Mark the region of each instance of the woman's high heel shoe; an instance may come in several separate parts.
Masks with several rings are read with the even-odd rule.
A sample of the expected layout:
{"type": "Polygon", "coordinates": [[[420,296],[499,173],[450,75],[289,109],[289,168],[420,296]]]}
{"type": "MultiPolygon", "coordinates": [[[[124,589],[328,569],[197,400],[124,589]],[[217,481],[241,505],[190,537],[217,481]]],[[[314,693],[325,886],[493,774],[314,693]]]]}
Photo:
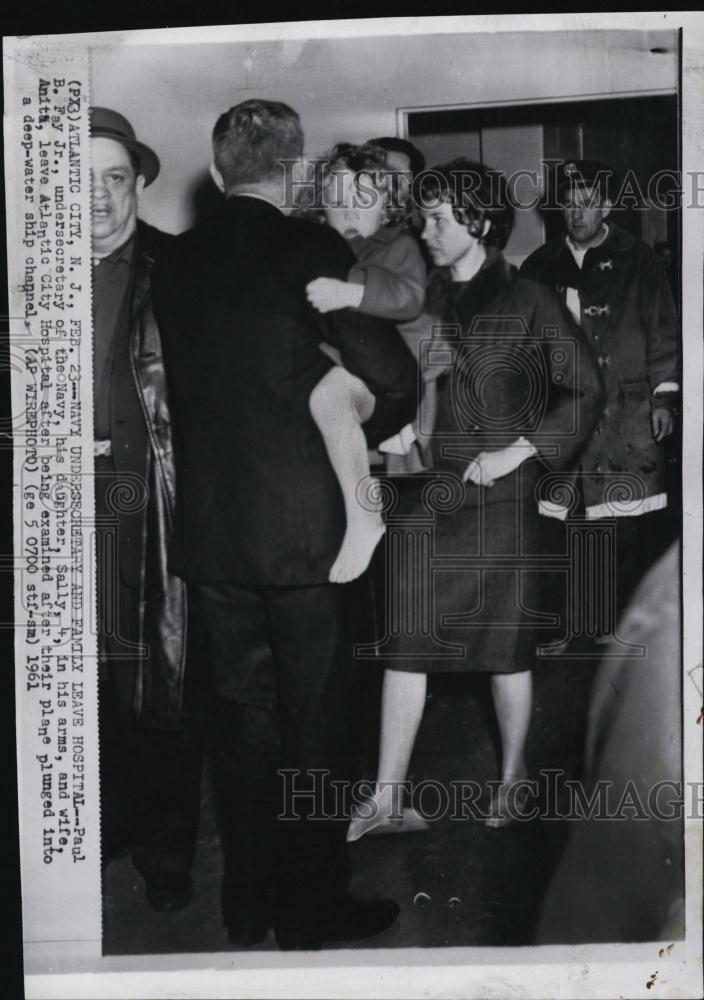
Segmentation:
{"type": "MultiPolygon", "coordinates": [[[[489,815],[484,821],[486,826],[493,829],[503,828],[510,825],[520,819],[529,819],[525,815],[525,807],[529,800],[531,790],[524,782],[512,795],[512,790],[517,781],[502,781],[498,788],[498,794],[492,795],[491,810],[489,815]]],[[[523,783],[526,779],[520,779],[523,783]]]]}

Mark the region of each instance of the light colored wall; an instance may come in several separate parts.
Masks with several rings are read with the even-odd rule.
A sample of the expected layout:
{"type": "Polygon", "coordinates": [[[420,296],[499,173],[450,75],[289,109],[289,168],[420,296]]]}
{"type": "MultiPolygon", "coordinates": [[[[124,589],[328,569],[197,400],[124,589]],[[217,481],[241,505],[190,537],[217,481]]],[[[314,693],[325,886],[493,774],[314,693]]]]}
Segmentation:
{"type": "MultiPolygon", "coordinates": [[[[446,162],[459,155],[478,160],[482,157],[485,164],[509,177],[520,169],[534,171],[538,178],[542,178],[543,130],[542,125],[491,127],[475,131],[435,133],[414,135],[413,140],[424,155],[428,166],[446,162]]],[[[537,208],[516,210],[513,230],[504,253],[511,264],[519,266],[533,250],[544,242],[544,225],[537,208]]],[[[541,196],[540,184],[533,184],[529,178],[522,178],[516,193],[521,204],[527,205],[541,196]]],[[[422,129],[422,119],[415,118],[416,128],[422,129]]]]}
{"type": "MultiPolygon", "coordinates": [[[[488,128],[482,130],[482,147],[485,164],[501,171],[508,177],[521,170],[535,171],[539,180],[542,176],[543,132],[540,124],[506,128],[488,128]]],[[[544,242],[544,225],[537,208],[525,209],[518,208],[514,216],[514,227],[505,251],[506,256],[510,263],[519,266],[531,252],[544,242]]],[[[527,205],[542,194],[539,183],[535,185],[525,177],[517,187],[516,193],[521,203],[527,205]]]]}
{"type": "Polygon", "coordinates": [[[160,46],[113,45],[92,50],[92,103],[118,109],[131,120],[140,138],[153,146],[163,161],[162,174],[143,197],[142,217],[173,233],[192,225],[194,192],[205,183],[212,126],[218,114],[237,102],[254,97],[284,100],[301,113],[309,155],[318,155],[340,140],[360,141],[376,135],[397,133],[397,108],[518,101],[677,89],[675,33],[669,32],[579,32],[575,31],[290,40],[160,46]],[[670,51],[652,53],[651,47],[670,51]]]}

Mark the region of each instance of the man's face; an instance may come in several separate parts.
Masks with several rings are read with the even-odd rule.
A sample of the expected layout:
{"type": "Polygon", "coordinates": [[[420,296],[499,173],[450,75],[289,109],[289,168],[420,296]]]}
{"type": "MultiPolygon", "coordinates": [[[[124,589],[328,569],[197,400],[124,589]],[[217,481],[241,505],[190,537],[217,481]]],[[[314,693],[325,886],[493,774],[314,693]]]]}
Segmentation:
{"type": "Polygon", "coordinates": [[[601,233],[604,221],[608,215],[611,207],[609,202],[602,199],[598,193],[590,193],[589,189],[578,186],[566,195],[562,203],[562,214],[568,234],[575,244],[587,247],[597,240],[601,233]]]}
{"type": "Polygon", "coordinates": [[[346,169],[333,170],[326,187],[325,194],[326,206],[325,213],[328,224],[346,238],[350,239],[356,236],[369,237],[384,224],[386,196],[385,192],[372,184],[369,175],[359,178],[359,184],[353,171],[346,169]]]}
{"type": "Polygon", "coordinates": [[[476,238],[470,235],[466,226],[459,223],[454,216],[451,204],[445,201],[431,208],[421,208],[420,213],[423,223],[421,235],[427,246],[434,263],[438,266],[446,266],[450,267],[459,263],[477,243],[476,238]]]}
{"type": "Polygon", "coordinates": [[[92,219],[92,230],[94,249],[97,253],[106,254],[122,245],[132,234],[136,227],[138,200],[144,186],[144,177],[136,174],[126,148],[116,141],[101,137],[91,139],[92,219]]]}

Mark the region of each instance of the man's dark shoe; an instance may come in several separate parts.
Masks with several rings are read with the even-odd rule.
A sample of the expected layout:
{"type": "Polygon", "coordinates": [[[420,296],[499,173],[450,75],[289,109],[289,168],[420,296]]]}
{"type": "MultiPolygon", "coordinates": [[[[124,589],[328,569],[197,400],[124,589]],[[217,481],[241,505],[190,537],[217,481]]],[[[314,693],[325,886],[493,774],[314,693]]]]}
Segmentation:
{"type": "Polygon", "coordinates": [[[397,919],[400,909],[395,901],[387,899],[361,901],[345,894],[335,904],[328,907],[313,920],[305,919],[302,914],[288,914],[279,918],[275,926],[275,935],[277,943],[282,950],[317,950],[325,943],[344,941],[353,941],[373,936],[388,928],[397,919]]]}
{"type": "Polygon", "coordinates": [[[223,921],[229,943],[234,946],[246,947],[263,942],[274,920],[275,904],[275,892],[270,885],[249,886],[238,885],[230,879],[223,887],[222,904],[223,921]]]}
{"type": "Polygon", "coordinates": [[[246,947],[261,943],[265,939],[272,921],[262,916],[251,916],[237,920],[231,919],[227,922],[226,930],[228,941],[231,945],[246,947]]]}
{"type": "Polygon", "coordinates": [[[165,871],[146,875],[145,880],[145,893],[150,906],[153,910],[161,912],[168,912],[180,910],[190,902],[194,895],[194,885],[188,872],[165,871]]]}

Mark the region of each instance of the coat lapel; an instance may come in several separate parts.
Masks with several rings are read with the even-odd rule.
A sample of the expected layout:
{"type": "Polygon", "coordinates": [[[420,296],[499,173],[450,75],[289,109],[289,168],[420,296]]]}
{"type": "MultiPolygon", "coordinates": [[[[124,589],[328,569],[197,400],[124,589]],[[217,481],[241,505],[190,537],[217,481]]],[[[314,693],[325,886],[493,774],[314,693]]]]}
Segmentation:
{"type": "Polygon", "coordinates": [[[546,255],[550,258],[550,277],[549,284],[555,288],[556,292],[564,298],[565,290],[569,288],[582,289],[582,272],[566,244],[564,236],[562,236],[546,255]]]}
{"type": "Polygon", "coordinates": [[[136,247],[136,255],[132,301],[132,310],[131,319],[133,324],[140,312],[150,292],[150,277],[153,260],[144,248],[141,239],[136,247]]]}
{"type": "Polygon", "coordinates": [[[507,294],[515,279],[515,270],[507,262],[500,251],[491,249],[481,269],[473,279],[459,287],[453,288],[454,311],[464,331],[470,327],[476,316],[493,314],[507,294]]]}
{"type": "Polygon", "coordinates": [[[515,280],[515,269],[508,264],[500,251],[491,248],[478,274],[469,282],[457,284],[453,282],[448,268],[438,268],[431,272],[428,285],[428,311],[450,325],[460,323],[464,327],[468,325],[475,314],[485,312],[490,307],[503,299],[515,280]]]}

